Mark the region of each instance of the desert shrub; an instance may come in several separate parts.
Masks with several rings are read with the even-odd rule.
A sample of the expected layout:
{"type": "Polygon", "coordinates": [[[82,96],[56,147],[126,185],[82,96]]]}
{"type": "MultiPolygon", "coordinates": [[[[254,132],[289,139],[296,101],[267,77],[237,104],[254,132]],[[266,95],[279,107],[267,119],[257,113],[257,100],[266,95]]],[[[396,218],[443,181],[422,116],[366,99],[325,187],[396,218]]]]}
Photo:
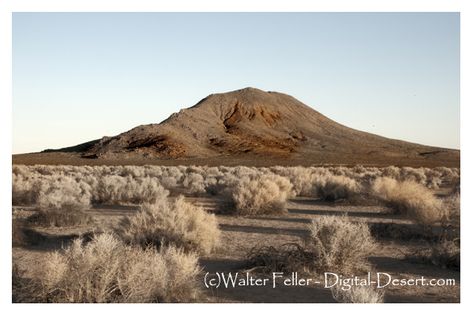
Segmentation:
{"type": "Polygon", "coordinates": [[[461,184],[460,179],[459,177],[453,180],[452,181],[452,187],[451,194],[458,194],[459,196],[461,189],[461,184]]]}
{"type": "Polygon", "coordinates": [[[344,289],[340,286],[335,286],[331,288],[332,295],[335,300],[340,303],[384,303],[384,292],[377,290],[370,286],[352,286],[348,289],[344,289]]]}
{"type": "Polygon", "coordinates": [[[145,170],[143,167],[137,166],[133,166],[127,165],[129,166],[122,166],[119,170],[118,172],[120,176],[124,177],[128,177],[129,176],[133,178],[140,178],[145,177],[145,170]]]}
{"type": "Polygon", "coordinates": [[[18,173],[18,174],[14,173],[12,177],[12,205],[29,205],[34,204],[37,200],[39,193],[38,189],[40,185],[39,181],[34,178],[30,177],[26,177],[23,175],[18,173]]]}
{"type": "Polygon", "coordinates": [[[403,241],[422,240],[432,240],[438,238],[438,234],[429,226],[424,226],[420,227],[417,225],[401,224],[397,224],[391,221],[392,222],[374,222],[370,223],[370,230],[373,236],[378,240],[382,239],[403,241]]]}
{"type": "Polygon", "coordinates": [[[293,174],[290,180],[293,185],[294,196],[305,196],[307,197],[311,195],[312,191],[312,183],[314,180],[314,175],[310,173],[302,171],[300,174],[296,175],[293,174]]]}
{"type": "Polygon", "coordinates": [[[209,176],[205,178],[204,183],[205,192],[212,195],[217,195],[219,192],[218,178],[209,176]]]}
{"type": "Polygon", "coordinates": [[[23,247],[27,246],[36,245],[44,241],[44,236],[34,230],[31,226],[31,217],[36,215],[38,213],[32,210],[14,209],[12,216],[12,247],[23,247]]]}
{"type": "Polygon", "coordinates": [[[143,250],[134,249],[130,255],[136,257],[129,265],[125,276],[119,280],[119,286],[125,302],[186,302],[193,301],[199,296],[200,292],[199,283],[197,277],[201,271],[198,264],[198,256],[193,253],[185,253],[180,249],[173,247],[163,248],[160,252],[150,248],[143,250]]]}
{"type": "Polygon", "coordinates": [[[314,170],[318,170],[314,168],[294,167],[289,167],[275,166],[268,169],[273,173],[280,176],[285,177],[289,180],[293,187],[293,196],[311,196],[313,178],[318,175],[314,170]]]}
{"type": "Polygon", "coordinates": [[[33,303],[40,302],[44,299],[41,295],[41,288],[39,282],[30,278],[26,276],[26,270],[20,268],[18,264],[14,263],[12,265],[12,303],[33,303]]]}
{"type": "Polygon", "coordinates": [[[432,263],[443,268],[448,268],[456,270],[460,270],[460,238],[453,240],[443,239],[434,244],[430,252],[429,258],[432,263]]]}
{"type": "Polygon", "coordinates": [[[402,181],[416,182],[419,184],[425,185],[427,181],[427,175],[426,177],[425,172],[424,168],[423,168],[402,167],[400,170],[399,180],[402,181]]]}
{"type": "Polygon", "coordinates": [[[286,205],[287,199],[291,196],[292,186],[290,182],[284,177],[273,175],[264,175],[253,179],[249,177],[246,177],[240,180],[232,189],[232,199],[237,214],[242,215],[256,215],[278,213],[284,212],[286,209],[286,205]]]}
{"type": "Polygon", "coordinates": [[[212,195],[218,195],[226,200],[233,201],[232,196],[234,189],[238,184],[241,180],[234,175],[230,173],[226,173],[219,177],[213,179],[215,180],[208,179],[208,182],[206,186],[206,192],[212,195]]]}
{"type": "Polygon", "coordinates": [[[153,203],[157,200],[168,195],[170,193],[162,187],[158,182],[148,177],[134,179],[130,176],[125,177],[113,175],[108,175],[99,178],[97,185],[94,191],[93,199],[96,203],[119,204],[128,204],[153,203]]]}
{"type": "Polygon", "coordinates": [[[420,262],[426,264],[432,264],[441,268],[455,270],[460,271],[460,238],[450,239],[444,237],[429,243],[427,247],[406,256],[409,261],[420,262]]]}
{"type": "Polygon", "coordinates": [[[182,183],[183,173],[178,167],[163,167],[162,172],[162,178],[159,179],[161,180],[166,179],[168,180],[170,185],[174,184],[177,186],[178,183],[182,183]]]}
{"type": "Polygon", "coordinates": [[[24,220],[16,218],[12,218],[12,245],[13,247],[18,246],[24,246],[28,244],[27,239],[27,237],[24,230],[25,228],[24,220]]]}
{"type": "Polygon", "coordinates": [[[171,176],[163,176],[159,178],[159,183],[165,188],[170,191],[178,187],[178,180],[175,178],[171,176]]]}
{"type": "Polygon", "coordinates": [[[278,247],[268,246],[258,246],[251,249],[246,256],[246,266],[252,270],[256,270],[265,273],[269,273],[277,271],[288,272],[295,272],[332,271],[340,273],[351,273],[368,269],[367,257],[376,246],[366,223],[351,223],[346,216],[341,217],[323,216],[309,224],[310,236],[306,239],[304,247],[296,243],[284,244],[278,247]]]}
{"type": "Polygon", "coordinates": [[[135,179],[127,178],[127,183],[124,189],[123,187],[122,199],[123,200],[119,202],[136,204],[145,203],[154,203],[158,199],[164,196],[168,196],[168,192],[156,181],[148,177],[135,179]]]}
{"type": "Polygon", "coordinates": [[[184,188],[186,188],[188,193],[191,194],[201,194],[206,192],[205,182],[204,178],[201,174],[197,173],[189,173],[191,174],[187,174],[184,178],[183,183],[184,188]]]}
{"type": "Polygon", "coordinates": [[[281,272],[289,273],[296,272],[311,271],[315,270],[316,259],[313,253],[305,249],[300,245],[296,243],[287,243],[289,244],[284,244],[278,247],[268,246],[258,246],[251,249],[246,256],[246,266],[252,270],[256,270],[264,273],[281,272]]]}
{"type": "Polygon", "coordinates": [[[390,178],[383,177],[375,180],[372,187],[373,192],[376,197],[384,201],[393,208],[396,213],[404,214],[410,218],[423,224],[431,224],[440,220],[445,216],[445,211],[442,207],[441,201],[427,188],[413,181],[404,181],[400,182],[390,178]]]}
{"type": "Polygon", "coordinates": [[[84,212],[90,205],[91,194],[90,193],[90,188],[85,182],[77,181],[69,176],[48,176],[34,186],[36,213],[28,218],[27,221],[32,224],[50,226],[71,226],[85,224],[91,222],[91,217],[84,212]]]}
{"type": "Polygon", "coordinates": [[[453,193],[443,198],[442,201],[444,217],[442,221],[443,224],[447,224],[450,220],[455,219],[459,220],[460,218],[460,201],[461,203],[460,194],[458,193],[453,193]]]}
{"type": "Polygon", "coordinates": [[[446,182],[451,182],[458,178],[459,176],[459,171],[457,168],[437,167],[433,169],[433,170],[439,173],[441,178],[446,182]]]}
{"type": "Polygon", "coordinates": [[[352,197],[360,192],[361,188],[359,184],[354,180],[344,176],[330,176],[324,177],[316,178],[314,182],[312,187],[313,195],[324,200],[331,201],[335,201],[341,199],[346,199],[352,197]]]}
{"type": "Polygon", "coordinates": [[[375,240],[371,236],[369,228],[367,224],[363,222],[356,223],[349,221],[348,216],[320,216],[309,225],[310,236],[308,237],[306,242],[308,249],[311,249],[318,257],[318,264],[321,271],[332,271],[344,273],[349,273],[359,270],[366,269],[370,266],[367,261],[367,257],[376,246],[375,240]]]}
{"type": "Polygon", "coordinates": [[[174,200],[163,198],[157,201],[153,204],[143,204],[140,211],[135,215],[123,218],[118,229],[118,233],[123,239],[129,243],[141,245],[145,247],[151,244],[158,246],[167,245],[173,245],[188,250],[196,251],[205,254],[210,253],[218,244],[220,233],[215,215],[207,213],[204,209],[187,202],[181,196],[174,200]]]}
{"type": "Polygon", "coordinates": [[[12,168],[12,175],[26,177],[30,172],[29,168],[27,166],[23,165],[13,165],[12,168]]]}
{"type": "Polygon", "coordinates": [[[390,178],[396,179],[400,177],[400,168],[395,166],[391,166],[383,168],[382,169],[381,176],[384,177],[392,177],[390,178]]]}
{"type": "Polygon", "coordinates": [[[36,204],[41,210],[82,210],[89,207],[91,198],[90,189],[85,183],[76,181],[69,177],[61,177],[56,180],[52,179],[50,181],[42,182],[40,190],[36,204]]]}
{"type": "Polygon", "coordinates": [[[422,185],[432,189],[437,189],[441,186],[447,183],[452,183],[459,175],[458,169],[456,168],[437,167],[432,169],[426,168],[417,168],[405,167],[401,168],[390,166],[391,167],[381,168],[379,176],[384,177],[389,177],[394,179],[398,181],[408,181],[415,182],[422,185]]]}
{"type": "Polygon", "coordinates": [[[55,210],[57,209],[45,210],[39,209],[36,213],[28,218],[27,221],[29,224],[42,226],[61,227],[87,225],[93,222],[92,217],[86,213],[80,210],[68,209],[70,210],[55,210]]]}
{"type": "Polygon", "coordinates": [[[180,250],[172,247],[160,250],[135,248],[125,245],[118,239],[110,234],[95,235],[90,243],[85,243],[80,239],[75,240],[72,245],[61,252],[56,252],[49,254],[39,272],[42,294],[46,302],[100,302],[184,302],[194,300],[199,293],[199,289],[196,278],[200,271],[195,254],[184,253],[180,250]]]}
{"type": "Polygon", "coordinates": [[[426,186],[431,189],[435,190],[439,189],[442,184],[442,179],[439,177],[431,176],[430,178],[429,176],[426,182],[426,186]]]}

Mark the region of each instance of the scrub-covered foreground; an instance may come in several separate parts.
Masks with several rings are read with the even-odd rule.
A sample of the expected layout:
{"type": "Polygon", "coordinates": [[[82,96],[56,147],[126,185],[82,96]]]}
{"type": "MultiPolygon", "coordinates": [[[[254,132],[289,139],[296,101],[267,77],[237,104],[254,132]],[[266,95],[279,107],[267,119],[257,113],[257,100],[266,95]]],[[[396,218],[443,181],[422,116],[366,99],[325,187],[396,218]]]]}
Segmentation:
{"type": "MultiPolygon", "coordinates": [[[[399,248],[413,250],[402,259],[411,264],[429,266],[454,273],[459,270],[459,218],[460,174],[457,168],[339,167],[281,167],[253,168],[249,167],[145,166],[33,166],[13,165],[13,302],[175,302],[252,301],[253,294],[232,296],[230,292],[218,297],[204,288],[203,277],[220,258],[231,258],[240,265],[223,264],[223,269],[264,275],[280,271],[320,275],[325,271],[356,275],[380,269],[375,259],[399,243],[399,248]],[[372,209],[379,220],[355,211],[360,208],[372,209]],[[251,227],[255,222],[262,223],[258,230],[251,227]],[[35,265],[35,260],[41,260],[45,264],[35,265]],[[308,206],[307,210],[299,208],[298,204],[308,206]]],[[[387,288],[382,290],[371,287],[344,289],[333,287],[329,291],[331,300],[343,302],[359,302],[374,303],[397,300],[387,288]]],[[[308,301],[320,301],[308,290],[301,294],[308,301]]],[[[457,286],[447,299],[453,301],[460,299],[457,286]]]]}

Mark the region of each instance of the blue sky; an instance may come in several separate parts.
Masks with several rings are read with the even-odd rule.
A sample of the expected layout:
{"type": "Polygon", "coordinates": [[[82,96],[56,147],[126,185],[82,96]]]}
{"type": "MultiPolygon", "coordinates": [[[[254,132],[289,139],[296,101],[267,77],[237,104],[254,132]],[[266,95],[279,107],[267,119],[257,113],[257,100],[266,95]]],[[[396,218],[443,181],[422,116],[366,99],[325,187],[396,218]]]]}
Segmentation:
{"type": "Polygon", "coordinates": [[[249,86],[290,94],[325,115],[347,126],[392,138],[445,147],[460,148],[460,122],[459,77],[460,64],[459,14],[455,13],[13,13],[13,153],[21,153],[68,146],[105,136],[115,135],[141,124],[158,123],[182,108],[192,106],[208,94],[234,90],[249,86]]]}

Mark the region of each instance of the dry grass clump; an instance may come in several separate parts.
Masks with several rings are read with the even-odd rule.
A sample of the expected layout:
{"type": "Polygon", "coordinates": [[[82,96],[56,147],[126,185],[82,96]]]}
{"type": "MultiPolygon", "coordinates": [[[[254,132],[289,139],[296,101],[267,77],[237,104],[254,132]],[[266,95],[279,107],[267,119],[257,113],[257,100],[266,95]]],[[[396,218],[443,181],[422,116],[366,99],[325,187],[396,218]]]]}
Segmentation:
{"type": "Polygon", "coordinates": [[[371,304],[380,303],[384,303],[384,292],[377,290],[370,286],[353,286],[348,289],[344,289],[340,286],[335,286],[331,288],[332,295],[335,300],[340,303],[367,303],[371,304]]]}
{"type": "Polygon", "coordinates": [[[231,197],[238,215],[256,215],[280,213],[286,211],[286,205],[287,199],[291,196],[292,186],[288,179],[280,176],[272,175],[265,175],[255,178],[246,177],[240,180],[232,189],[231,197]]]}
{"type": "Polygon", "coordinates": [[[159,247],[163,245],[171,245],[183,248],[188,251],[196,251],[203,254],[207,254],[216,248],[219,242],[220,232],[215,215],[207,213],[204,209],[187,202],[181,196],[174,200],[164,198],[156,201],[154,204],[146,204],[142,205],[141,210],[134,216],[125,217],[121,222],[117,233],[127,242],[133,244],[137,244],[146,247],[152,244],[159,247]]]}
{"type": "Polygon", "coordinates": [[[263,273],[280,272],[290,273],[293,272],[311,271],[315,270],[316,264],[316,257],[312,252],[308,251],[298,244],[296,243],[287,243],[289,244],[284,244],[278,247],[269,246],[255,247],[250,250],[246,256],[246,265],[253,270],[257,270],[263,273]]]}
{"type": "Polygon", "coordinates": [[[341,273],[350,273],[361,270],[367,270],[369,266],[367,260],[367,256],[373,251],[376,246],[376,242],[371,235],[368,225],[362,222],[358,223],[349,221],[348,216],[320,216],[309,225],[310,235],[307,239],[306,246],[318,255],[318,264],[321,271],[331,271],[341,273]]]}
{"type": "Polygon", "coordinates": [[[360,193],[362,187],[353,179],[349,178],[345,176],[330,176],[326,177],[317,178],[313,183],[312,189],[314,197],[320,198],[327,201],[335,201],[341,199],[347,199],[356,195],[360,193]]]}
{"type": "Polygon", "coordinates": [[[439,221],[446,216],[445,210],[442,206],[442,202],[427,188],[413,181],[404,181],[400,182],[390,178],[383,177],[375,180],[372,186],[372,190],[375,196],[384,201],[390,206],[393,207],[396,213],[404,214],[410,218],[422,224],[431,224],[439,221]]]}
{"type": "Polygon", "coordinates": [[[45,302],[96,302],[100,303],[113,302],[138,302],[142,303],[155,302],[186,302],[195,300],[199,293],[199,288],[196,278],[200,271],[198,264],[198,257],[194,254],[184,253],[180,250],[172,247],[159,251],[151,248],[145,249],[128,247],[111,234],[103,234],[94,237],[91,242],[86,244],[80,239],[75,240],[71,246],[63,251],[49,254],[43,266],[39,267],[39,272],[42,295],[45,302]]]}

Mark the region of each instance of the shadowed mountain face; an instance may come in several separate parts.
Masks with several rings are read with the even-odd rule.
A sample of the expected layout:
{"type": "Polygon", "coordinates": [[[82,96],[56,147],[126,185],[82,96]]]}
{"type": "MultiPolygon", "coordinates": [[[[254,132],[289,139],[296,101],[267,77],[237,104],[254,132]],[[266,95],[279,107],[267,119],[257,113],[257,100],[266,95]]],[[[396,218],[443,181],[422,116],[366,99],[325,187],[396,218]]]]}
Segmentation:
{"type": "Polygon", "coordinates": [[[387,160],[392,161],[399,159],[421,161],[441,160],[459,163],[459,151],[420,145],[386,138],[348,128],[333,121],[289,95],[275,92],[265,92],[251,87],[235,91],[210,95],[192,107],[173,114],[166,120],[158,124],[143,125],[113,137],[107,137],[76,146],[49,152],[75,152],[83,158],[115,159],[135,157],[164,160],[169,159],[191,159],[235,157],[257,159],[275,159],[332,163],[345,163],[345,158],[363,163],[375,163],[387,160]]]}

